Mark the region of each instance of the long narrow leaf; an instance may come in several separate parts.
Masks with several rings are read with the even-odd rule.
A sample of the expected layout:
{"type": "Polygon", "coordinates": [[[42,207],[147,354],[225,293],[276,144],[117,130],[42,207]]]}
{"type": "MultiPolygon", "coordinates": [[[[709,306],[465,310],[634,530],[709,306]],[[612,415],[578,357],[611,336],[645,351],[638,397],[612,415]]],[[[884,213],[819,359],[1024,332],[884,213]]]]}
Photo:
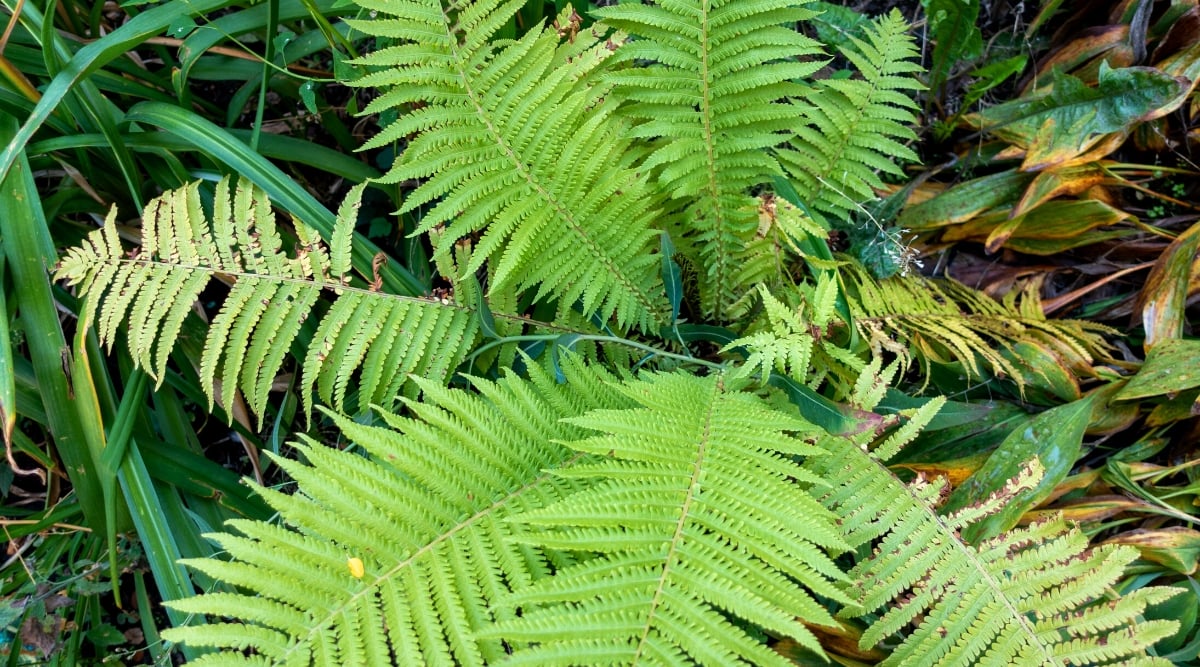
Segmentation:
{"type": "MultiPolygon", "coordinates": [[[[68,365],[69,349],[60,325],[47,270],[54,263],[53,245],[42,212],[32,174],[23,152],[18,151],[14,156],[12,168],[0,183],[0,235],[5,241],[3,248],[9,262],[27,342],[55,446],[78,497],[89,524],[96,529],[104,525],[104,508],[96,471],[95,453],[90,451],[74,402],[85,398],[73,394],[65,371],[68,365]]],[[[0,141],[7,142],[10,150],[16,143],[17,123],[10,115],[0,113],[0,141]]]]}
{"type": "MultiPolygon", "coordinates": [[[[5,148],[0,154],[0,180],[5,177],[17,162],[27,143],[74,86],[89,75],[151,37],[158,35],[180,16],[208,13],[232,4],[232,0],[176,0],[152,8],[136,16],[108,35],[80,49],[48,86],[28,119],[9,139],[5,148]]],[[[16,3],[4,2],[12,12],[16,3]]]]}

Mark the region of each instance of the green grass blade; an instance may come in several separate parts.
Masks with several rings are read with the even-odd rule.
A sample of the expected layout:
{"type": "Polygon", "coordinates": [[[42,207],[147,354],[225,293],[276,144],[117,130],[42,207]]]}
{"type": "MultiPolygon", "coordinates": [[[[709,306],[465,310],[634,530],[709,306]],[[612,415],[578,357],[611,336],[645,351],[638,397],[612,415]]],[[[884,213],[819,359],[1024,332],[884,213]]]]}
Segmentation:
{"type": "MultiPolygon", "coordinates": [[[[104,525],[104,508],[94,454],[90,449],[76,405],[77,401],[87,401],[89,397],[74,395],[68,381],[69,349],[60,325],[47,270],[56,262],[53,244],[39,202],[39,196],[23,151],[17,149],[0,187],[0,230],[11,271],[15,295],[19,295],[19,305],[31,359],[47,415],[47,424],[89,524],[96,530],[104,525]]],[[[9,149],[24,142],[16,140],[17,124],[15,118],[0,114],[0,142],[8,143],[9,149]]]]}
{"type": "MultiPolygon", "coordinates": [[[[136,441],[131,439],[118,473],[118,478],[162,600],[176,600],[192,596],[195,590],[185,568],[178,563],[181,557],[166,507],[148,472],[136,441]]],[[[168,609],[167,614],[174,626],[204,623],[204,618],[168,609]]],[[[169,490],[164,493],[168,502],[178,502],[178,496],[169,490]]],[[[187,659],[196,658],[195,649],[182,648],[187,659]]],[[[182,512],[174,512],[177,518],[182,512]]]]}
{"type": "MultiPolygon", "coordinates": [[[[353,157],[324,146],[286,135],[266,134],[261,137],[258,152],[265,157],[313,167],[355,183],[379,177],[379,171],[353,157]]],[[[204,150],[189,140],[164,132],[135,132],[121,134],[121,141],[134,152],[176,153],[204,150]]],[[[29,154],[37,155],[73,149],[104,147],[107,141],[103,135],[96,133],[59,136],[31,143],[28,147],[29,154]]],[[[233,137],[245,141],[249,138],[250,130],[227,130],[233,137]]]]}
{"type": "MultiPolygon", "coordinates": [[[[28,119],[6,142],[6,147],[0,154],[0,180],[5,177],[17,162],[29,140],[74,87],[89,75],[148,39],[159,34],[181,15],[205,14],[232,4],[234,0],[175,0],[154,7],[136,16],[111,33],[79,50],[48,86],[28,119]]],[[[16,9],[16,0],[4,0],[11,13],[16,9]]]]}
{"type": "MultiPolygon", "coordinates": [[[[108,140],[108,147],[112,152],[136,208],[142,208],[140,190],[136,185],[140,180],[137,176],[137,169],[130,152],[120,141],[115,116],[120,116],[120,110],[101,94],[95,83],[88,78],[80,81],[72,91],[69,99],[76,119],[88,129],[97,128],[108,140]]],[[[48,72],[58,73],[60,62],[70,60],[72,54],[56,31],[52,20],[48,22],[36,7],[28,5],[23,8],[20,18],[32,34],[38,35],[48,72]]],[[[55,1],[48,4],[47,10],[53,12],[55,1]]]]}
{"type": "MultiPolygon", "coordinates": [[[[5,255],[0,252],[0,427],[5,445],[11,452],[12,436],[16,419],[16,375],[8,322],[9,318],[4,277],[5,273],[5,255]]],[[[3,235],[0,233],[0,247],[3,247],[3,235]]]]}

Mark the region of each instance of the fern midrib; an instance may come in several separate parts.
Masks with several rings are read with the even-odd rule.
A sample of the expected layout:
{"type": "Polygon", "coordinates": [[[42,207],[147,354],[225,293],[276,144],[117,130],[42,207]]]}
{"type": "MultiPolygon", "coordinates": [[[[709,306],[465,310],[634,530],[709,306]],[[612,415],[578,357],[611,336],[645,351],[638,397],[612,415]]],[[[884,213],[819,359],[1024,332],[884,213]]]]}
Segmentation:
{"type": "Polygon", "coordinates": [[[719,395],[723,389],[723,378],[719,378],[714,385],[714,395],[707,407],[702,435],[693,464],[693,470],[686,495],[681,505],[681,512],[664,558],[662,572],[650,604],[642,634],[639,639],[632,663],[637,664],[641,657],[653,625],[654,617],[661,604],[662,595],[673,565],[676,561],[676,552],[683,538],[684,529],[690,518],[690,507],[698,491],[699,480],[710,439],[712,417],[719,395]]]}
{"type": "Polygon", "coordinates": [[[454,62],[460,80],[467,95],[475,109],[476,115],[485,126],[493,139],[514,166],[521,177],[542,196],[552,209],[586,245],[594,258],[603,263],[609,275],[614,277],[617,282],[625,286],[627,292],[632,293],[653,321],[655,309],[653,300],[635,284],[628,280],[622,271],[613,263],[613,259],[591,238],[577,221],[571,211],[560,202],[534,175],[525,163],[518,158],[483,107],[481,100],[469,77],[449,15],[443,8],[444,25],[450,44],[454,62]]]}
{"type": "Polygon", "coordinates": [[[725,286],[731,282],[728,278],[729,270],[730,250],[725,241],[724,232],[726,221],[715,162],[715,139],[712,128],[711,89],[709,82],[709,58],[710,54],[709,33],[709,15],[711,7],[709,0],[704,0],[702,7],[701,32],[700,74],[701,96],[701,114],[707,159],[708,187],[716,233],[715,238],[714,294],[713,317],[720,322],[723,318],[724,304],[723,291],[725,286]]]}
{"type": "Polygon", "coordinates": [[[331,621],[345,610],[351,608],[362,598],[372,594],[384,583],[401,571],[468,528],[493,515],[511,503],[555,476],[554,472],[570,466],[589,454],[583,453],[575,453],[568,458],[557,464],[553,470],[547,471],[506,495],[499,501],[483,508],[418,549],[409,556],[364,586],[362,590],[350,596],[343,604],[333,607],[330,613],[312,625],[302,641],[297,641],[281,653],[282,660],[275,664],[288,664],[286,658],[301,647],[310,645],[312,636],[323,631],[331,621]]]}
{"type": "MultiPolygon", "coordinates": [[[[451,300],[401,295],[350,286],[343,284],[290,276],[284,276],[268,273],[259,273],[200,265],[176,263],[165,261],[121,258],[114,261],[118,264],[137,265],[149,268],[162,267],[169,271],[178,270],[202,273],[212,276],[222,275],[282,284],[294,284],[312,287],[337,293],[344,292],[351,292],[369,295],[375,298],[386,298],[428,305],[439,305],[445,308],[458,310],[468,314],[474,314],[474,310],[451,300]]],[[[526,321],[542,326],[544,324],[517,316],[495,313],[496,317],[526,321]]]]}
{"type": "MultiPolygon", "coordinates": [[[[925,514],[941,528],[943,534],[952,536],[950,542],[963,560],[970,563],[982,576],[995,597],[1001,602],[1029,640],[1027,645],[1033,645],[1043,657],[1041,664],[1062,664],[1056,661],[1056,656],[1039,640],[1037,631],[1030,623],[1026,615],[1016,608],[1008,596],[1004,594],[1001,582],[994,577],[984,563],[978,557],[978,552],[958,537],[955,529],[947,523],[944,517],[937,513],[932,505],[915,498],[910,493],[909,497],[918,505],[925,514]]],[[[908,487],[881,461],[870,456],[869,459],[893,478],[893,482],[900,485],[908,493],[908,487]]]]}
{"type": "MultiPolygon", "coordinates": [[[[374,298],[385,298],[427,305],[437,305],[447,309],[457,310],[473,316],[477,313],[475,309],[452,300],[402,295],[356,287],[343,284],[286,276],[225,269],[203,265],[185,264],[154,260],[120,258],[115,260],[115,264],[134,264],[149,268],[156,267],[164,267],[170,270],[181,270],[206,274],[210,276],[222,275],[238,278],[254,279],[269,282],[297,284],[312,287],[337,293],[350,292],[369,295],[374,298]]],[[[570,333],[588,335],[590,331],[577,329],[520,315],[493,311],[494,318],[520,323],[534,327],[570,333]]]]}

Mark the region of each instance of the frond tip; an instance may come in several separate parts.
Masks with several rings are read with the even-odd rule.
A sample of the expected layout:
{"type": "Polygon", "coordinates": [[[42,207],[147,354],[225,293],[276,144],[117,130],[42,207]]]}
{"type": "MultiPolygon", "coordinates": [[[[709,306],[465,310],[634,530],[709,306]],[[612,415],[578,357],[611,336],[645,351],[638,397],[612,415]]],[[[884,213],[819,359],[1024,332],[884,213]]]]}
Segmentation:
{"type": "Polygon", "coordinates": [[[294,343],[311,339],[302,361],[302,395],[307,411],[311,406],[313,388],[328,404],[343,406],[353,378],[357,378],[359,407],[374,403],[390,405],[409,385],[409,374],[443,380],[455,369],[476,337],[477,322],[466,309],[447,301],[397,296],[351,286],[349,251],[361,187],[356,188],[340,210],[331,247],[301,221],[293,221],[297,250],[289,256],[265,192],[243,181],[232,191],[226,178],[217,185],[210,218],[203,209],[199,181],[150,201],[142,219],[142,246],[133,254],[123,252],[114,213],[78,247],[71,249],[60,263],[56,277],[81,285],[88,302],[80,319],[84,326],[96,322],[100,339],[111,348],[124,324],[131,358],[162,384],[171,352],[185,330],[203,325],[185,325],[199,295],[215,279],[232,286],[208,328],[198,370],[209,400],[231,407],[240,388],[256,415],[264,414],[269,394],[294,343]],[[339,295],[327,312],[319,314],[318,299],[323,291],[339,295]],[[306,320],[316,312],[320,315],[314,331],[306,320]]]}
{"type": "Polygon", "coordinates": [[[916,104],[911,98],[912,92],[923,87],[914,76],[922,68],[914,62],[918,54],[906,23],[897,10],[865,29],[866,39],[852,38],[842,52],[861,74],[861,78],[831,78],[818,81],[801,96],[794,111],[805,120],[793,141],[778,151],[780,160],[799,191],[815,209],[840,218],[876,197],[875,191],[883,186],[879,173],[903,177],[896,160],[917,162],[919,156],[904,143],[917,137],[910,127],[915,121],[916,104]]]}

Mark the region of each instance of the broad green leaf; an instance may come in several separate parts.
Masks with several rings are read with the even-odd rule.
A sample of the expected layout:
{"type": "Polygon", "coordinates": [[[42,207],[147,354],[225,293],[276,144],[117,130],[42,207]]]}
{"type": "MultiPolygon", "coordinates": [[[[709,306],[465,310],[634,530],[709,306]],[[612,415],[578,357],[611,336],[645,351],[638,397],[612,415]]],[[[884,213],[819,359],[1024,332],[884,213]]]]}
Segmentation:
{"type": "Polygon", "coordinates": [[[662,267],[661,271],[667,297],[671,307],[670,324],[675,324],[678,319],[681,303],[683,296],[682,271],[678,263],[674,260],[675,248],[667,231],[662,231],[660,237],[660,252],[662,259],[662,267]]]}
{"type": "Polygon", "coordinates": [[[1080,391],[1076,375],[1061,359],[1045,346],[1029,341],[1018,341],[1009,348],[1000,351],[1001,355],[1013,362],[1014,367],[1021,372],[1025,392],[1029,398],[1040,398],[1052,404],[1057,404],[1062,401],[1074,401],[1080,398],[1080,391]],[[1048,400],[1044,397],[1035,396],[1040,393],[1046,393],[1053,397],[1048,400]]]}
{"type": "Polygon", "coordinates": [[[1069,474],[1080,454],[1082,440],[1091,412],[1093,399],[1089,397],[1048,410],[1028,420],[1010,433],[981,468],[951,494],[942,511],[949,513],[984,501],[991,495],[1005,488],[1033,458],[1039,459],[1046,472],[1034,488],[1020,492],[999,512],[976,523],[963,531],[963,538],[976,544],[1016,525],[1024,513],[1046,499],[1058,484],[1069,474]]]}
{"type": "Polygon", "coordinates": [[[782,389],[804,418],[833,435],[849,436],[873,430],[877,434],[896,422],[895,416],[886,417],[834,402],[791,378],[778,373],[771,373],[768,384],[782,389]]]}
{"type": "MultiPolygon", "coordinates": [[[[1200,416],[1200,389],[1190,389],[1183,392],[1157,405],[1146,418],[1146,425],[1152,428],[1171,424],[1175,422],[1200,416]]],[[[1140,402],[1135,402],[1126,403],[1139,412],[1140,402]]]]}
{"type": "MultiPolygon", "coordinates": [[[[972,423],[984,418],[997,407],[993,403],[971,403],[955,401],[947,401],[929,423],[924,426],[922,434],[972,423]]],[[[893,388],[888,388],[884,398],[873,410],[880,414],[893,414],[905,410],[914,410],[928,403],[932,398],[909,396],[893,388]]]]}
{"type": "Polygon", "coordinates": [[[972,70],[971,75],[975,80],[968,88],[963,104],[964,109],[968,108],[984,96],[986,92],[998,86],[1011,77],[1023,71],[1028,61],[1028,56],[1022,54],[972,70]]]}
{"type": "Polygon", "coordinates": [[[1008,170],[999,173],[974,179],[952,187],[929,199],[906,209],[899,217],[897,224],[904,228],[916,231],[930,230],[967,221],[991,209],[1011,202],[1018,198],[1032,180],[1032,176],[1013,170],[1008,170]]]}
{"type": "Polygon", "coordinates": [[[1144,615],[1148,620],[1177,620],[1181,626],[1173,637],[1161,640],[1155,644],[1155,650],[1158,655],[1177,664],[1181,664],[1186,660],[1193,659],[1200,654],[1200,633],[1196,633],[1197,617],[1200,613],[1200,587],[1194,579],[1190,581],[1180,582],[1172,585],[1181,590],[1181,594],[1147,609],[1144,615]],[[1192,639],[1189,647],[1185,642],[1194,634],[1198,635],[1192,639]]]}
{"type": "Polygon", "coordinates": [[[1074,76],[1055,72],[1050,89],[991,107],[981,112],[965,117],[978,129],[983,130],[1022,148],[1045,151],[1048,145],[1078,151],[1084,150],[1088,140],[1099,135],[1125,131],[1139,123],[1156,117],[1188,90],[1188,82],[1148,67],[1111,68],[1104,64],[1100,66],[1098,84],[1092,88],[1074,76]],[[1047,133],[1048,123],[1054,128],[1055,132],[1047,133]]]}
{"type": "Polygon", "coordinates": [[[1156,345],[1149,351],[1145,362],[1139,371],[1115,397],[1119,400],[1137,399],[1170,394],[1200,386],[1200,339],[1167,339],[1156,345]]]}

